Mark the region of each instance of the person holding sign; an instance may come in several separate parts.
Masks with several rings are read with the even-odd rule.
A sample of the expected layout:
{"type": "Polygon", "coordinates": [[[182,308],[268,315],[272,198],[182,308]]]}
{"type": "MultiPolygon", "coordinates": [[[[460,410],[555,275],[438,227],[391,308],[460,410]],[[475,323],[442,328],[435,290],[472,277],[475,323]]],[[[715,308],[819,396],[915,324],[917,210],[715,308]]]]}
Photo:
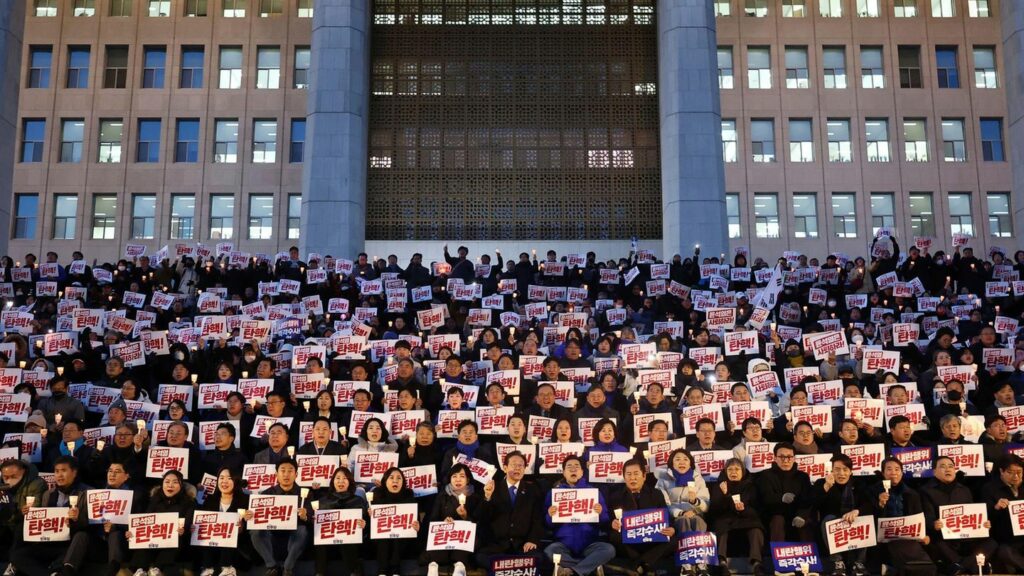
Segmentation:
{"type": "Polygon", "coordinates": [[[671,515],[675,520],[674,524],[677,532],[697,531],[702,532],[707,531],[705,516],[709,507],[710,495],[703,477],[695,467],[693,458],[689,451],[679,447],[670,453],[667,467],[656,472],[657,487],[668,495],[671,515]]]}
{"type": "MultiPolygon", "coordinates": [[[[186,484],[183,476],[178,470],[170,470],[163,475],[160,486],[154,489],[145,513],[176,513],[179,519],[178,528],[178,546],[174,548],[165,548],[153,549],[145,548],[136,550],[130,563],[135,569],[134,576],[158,576],[165,571],[173,575],[179,561],[185,561],[188,557],[190,528],[195,506],[194,494],[196,489],[186,484]]],[[[132,540],[131,532],[127,532],[128,541],[132,540]]]]}
{"type": "MultiPolygon", "coordinates": [[[[818,512],[817,521],[824,531],[824,523],[841,518],[851,524],[860,514],[867,514],[870,509],[870,495],[853,478],[853,461],[847,456],[840,453],[831,458],[832,470],[826,476],[815,483],[813,490],[814,509],[818,512]]],[[[866,576],[867,572],[864,564],[866,549],[862,548],[838,554],[831,554],[828,559],[833,568],[832,573],[847,574],[847,564],[850,564],[850,574],[854,576],[866,576]]],[[[827,542],[827,534],[823,533],[823,537],[827,542]]]]}
{"type": "MultiPolygon", "coordinates": [[[[382,473],[380,485],[371,492],[367,493],[367,501],[376,506],[395,504],[417,504],[415,496],[412,490],[406,486],[405,477],[399,468],[391,468],[382,473]]],[[[406,538],[388,539],[374,539],[375,557],[378,564],[378,574],[399,574],[401,569],[401,563],[403,559],[413,557],[414,541],[406,538]]],[[[412,529],[418,533],[420,529],[420,522],[416,519],[412,524],[412,529]]]]}
{"type": "Polygon", "coordinates": [[[622,512],[642,510],[665,509],[670,505],[667,494],[648,480],[645,464],[642,460],[633,459],[623,465],[624,487],[616,492],[610,499],[616,516],[611,522],[610,540],[616,548],[617,555],[628,560],[627,569],[643,573],[651,573],[653,568],[659,565],[674,552],[675,547],[672,539],[676,532],[674,527],[667,524],[657,532],[668,540],[659,542],[624,544],[623,522],[620,516],[622,512]]]}
{"type": "Polygon", "coordinates": [[[541,513],[541,489],[533,482],[525,479],[526,457],[517,450],[507,454],[504,459],[505,478],[490,481],[483,489],[483,501],[479,503],[478,516],[481,520],[480,527],[485,531],[476,555],[477,563],[482,567],[490,566],[492,556],[504,555],[532,555],[540,559],[541,555],[538,545],[545,534],[541,513]]]}
{"type": "MultiPolygon", "coordinates": [[[[243,492],[243,482],[239,473],[230,467],[223,467],[218,471],[215,492],[204,500],[202,510],[209,512],[233,512],[248,509],[250,497],[243,492]]],[[[234,566],[234,561],[238,553],[237,548],[215,547],[211,546],[201,548],[201,569],[200,576],[212,576],[215,572],[221,576],[236,576],[237,572],[234,566]]]]}
{"type": "MultiPolygon", "coordinates": [[[[309,516],[306,509],[302,507],[303,501],[301,490],[296,481],[298,468],[296,462],[289,457],[276,464],[276,484],[260,493],[264,495],[285,496],[296,496],[299,500],[297,528],[289,533],[267,530],[249,530],[254,548],[265,563],[267,576],[292,576],[295,567],[307,544],[309,516]],[[283,543],[287,555],[282,559],[275,553],[278,548],[277,543],[283,543]]],[[[253,515],[252,510],[247,510],[245,521],[250,521],[253,515]]]]}
{"type": "MultiPolygon", "coordinates": [[[[482,498],[477,492],[472,481],[472,473],[466,465],[461,463],[453,465],[448,473],[448,482],[441,493],[435,498],[431,512],[427,517],[427,522],[450,522],[457,520],[476,522],[481,517],[479,512],[482,498]]],[[[470,566],[473,555],[469,552],[458,550],[437,550],[424,552],[421,556],[419,564],[426,565],[435,562],[442,567],[450,567],[458,563],[470,566]]]]}
{"type": "Polygon", "coordinates": [[[997,545],[993,539],[947,540],[943,537],[939,508],[943,506],[974,503],[975,499],[970,489],[958,480],[956,463],[949,456],[940,456],[935,459],[933,470],[934,476],[921,488],[922,506],[925,516],[926,527],[930,542],[929,546],[930,556],[938,565],[942,574],[972,573],[977,572],[976,555],[983,554],[989,558],[993,558],[997,545]]]}
{"type": "MultiPolygon", "coordinates": [[[[89,541],[87,515],[84,509],[87,486],[80,481],[79,462],[70,456],[59,456],[54,467],[55,487],[46,491],[40,500],[35,502],[34,506],[50,508],[68,508],[71,531],[70,541],[54,542],[26,543],[21,539],[21,532],[15,535],[15,541],[11,548],[10,559],[20,573],[33,574],[51,574],[55,572],[77,571],[82,567],[88,551],[89,541]]],[[[27,501],[20,511],[23,517],[31,507],[27,501]]]]}
{"type": "Polygon", "coordinates": [[[234,444],[237,431],[233,422],[223,422],[217,426],[214,435],[214,449],[203,452],[201,461],[203,473],[218,476],[224,468],[230,469],[233,474],[240,476],[246,463],[245,455],[234,444]]]}
{"type": "Polygon", "coordinates": [[[41,502],[44,494],[47,490],[47,483],[38,477],[37,471],[21,460],[17,459],[7,459],[0,466],[3,484],[0,488],[0,497],[7,505],[0,508],[0,526],[2,526],[4,541],[11,541],[23,533],[24,513],[29,508],[28,501],[41,502]]]}
{"type": "MultiPolygon", "coordinates": [[[[316,510],[331,510],[348,509],[359,510],[366,516],[367,504],[363,497],[357,494],[357,487],[352,473],[347,467],[337,467],[328,486],[312,494],[306,504],[308,517],[313,518],[316,510]]],[[[359,544],[342,544],[337,546],[319,545],[315,548],[315,573],[319,576],[327,575],[329,560],[340,557],[342,565],[341,576],[348,576],[356,571],[359,565],[359,544]]],[[[361,518],[357,522],[359,529],[365,529],[367,525],[365,519],[361,518]]]]}
{"type": "MultiPolygon", "coordinates": [[[[553,529],[554,542],[546,547],[545,553],[551,561],[557,553],[560,557],[558,576],[588,576],[615,557],[615,548],[609,543],[601,540],[599,527],[608,525],[609,513],[603,496],[599,494],[597,503],[593,512],[597,514],[599,519],[598,523],[564,523],[554,524],[551,519],[558,511],[558,507],[552,504],[552,494],[549,493],[546,500],[547,510],[546,521],[549,528],[553,529]]],[[[561,480],[554,485],[552,489],[582,489],[591,488],[590,484],[583,478],[585,469],[581,459],[574,455],[570,455],[563,462],[563,471],[561,480]]]]}
{"type": "Polygon", "coordinates": [[[1024,574],[1024,536],[1019,526],[1021,519],[1010,515],[1010,502],[1020,503],[1024,498],[1024,488],[1021,481],[1024,476],[1024,460],[1014,455],[1005,455],[996,465],[997,478],[988,483],[981,492],[990,517],[992,537],[998,544],[994,560],[996,570],[1010,574],[1024,574]]]}
{"type": "Polygon", "coordinates": [[[764,528],[756,508],[758,501],[757,489],[742,461],[731,457],[725,464],[723,476],[711,491],[710,504],[711,528],[718,536],[718,547],[721,567],[727,566],[729,536],[734,531],[745,531],[749,544],[749,557],[754,575],[760,574],[760,570],[764,543],[764,528]]]}
{"type": "MultiPolygon", "coordinates": [[[[99,538],[107,543],[107,576],[115,576],[120,570],[128,558],[128,543],[126,537],[127,524],[113,524],[105,509],[102,522],[98,531],[99,538]]],[[[122,463],[113,462],[108,465],[107,472],[107,479],[103,490],[132,490],[132,502],[131,509],[123,511],[125,514],[141,512],[146,501],[142,491],[131,486],[132,478],[129,472],[122,463]]],[[[91,500],[92,494],[87,494],[87,498],[91,500]]]]}
{"type": "MultiPolygon", "coordinates": [[[[923,513],[923,509],[920,495],[904,483],[903,465],[897,457],[887,457],[882,464],[882,481],[868,488],[871,514],[877,518],[908,517],[923,513]]],[[[908,573],[908,564],[931,564],[931,559],[925,548],[931,539],[923,534],[923,540],[913,539],[895,539],[882,544],[888,552],[886,563],[895,567],[901,575],[908,573]]]]}

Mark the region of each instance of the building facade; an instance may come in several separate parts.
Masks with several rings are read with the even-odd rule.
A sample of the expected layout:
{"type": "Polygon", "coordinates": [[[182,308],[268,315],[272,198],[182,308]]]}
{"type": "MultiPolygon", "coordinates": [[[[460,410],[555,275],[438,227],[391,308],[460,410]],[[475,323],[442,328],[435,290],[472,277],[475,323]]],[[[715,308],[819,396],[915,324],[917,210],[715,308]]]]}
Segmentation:
{"type": "Polygon", "coordinates": [[[713,253],[744,244],[767,256],[786,250],[862,254],[878,226],[892,227],[901,240],[927,235],[945,249],[955,233],[971,234],[973,246],[1016,248],[1024,190],[1022,62],[1024,10],[1009,0],[220,0],[18,0],[3,54],[19,56],[6,72],[21,97],[0,121],[1,150],[13,158],[8,241],[10,254],[56,250],[64,259],[75,248],[100,259],[119,257],[125,245],[232,241],[240,251],[271,254],[295,244],[316,252],[437,255],[444,240],[480,251],[594,247],[603,257],[623,254],[632,236],[666,256],[703,243],[713,253]]]}

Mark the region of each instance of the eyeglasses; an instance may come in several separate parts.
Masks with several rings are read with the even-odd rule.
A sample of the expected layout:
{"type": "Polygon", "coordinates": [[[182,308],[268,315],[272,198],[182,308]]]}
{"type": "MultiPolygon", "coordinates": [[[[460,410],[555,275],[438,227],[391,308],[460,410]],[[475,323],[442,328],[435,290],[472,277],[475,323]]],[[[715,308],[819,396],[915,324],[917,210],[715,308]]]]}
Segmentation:
{"type": "Polygon", "coordinates": [[[795,457],[792,455],[779,455],[774,458],[777,460],[794,460],[795,457]]]}

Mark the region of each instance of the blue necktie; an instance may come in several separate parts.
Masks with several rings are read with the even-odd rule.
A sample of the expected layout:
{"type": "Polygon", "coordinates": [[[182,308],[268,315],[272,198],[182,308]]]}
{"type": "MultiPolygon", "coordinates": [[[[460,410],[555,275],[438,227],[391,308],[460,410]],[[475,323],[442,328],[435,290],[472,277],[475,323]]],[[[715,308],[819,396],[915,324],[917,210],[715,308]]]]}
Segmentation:
{"type": "Polygon", "coordinates": [[[517,492],[516,488],[514,485],[509,487],[509,494],[511,503],[514,505],[516,500],[517,492]]]}

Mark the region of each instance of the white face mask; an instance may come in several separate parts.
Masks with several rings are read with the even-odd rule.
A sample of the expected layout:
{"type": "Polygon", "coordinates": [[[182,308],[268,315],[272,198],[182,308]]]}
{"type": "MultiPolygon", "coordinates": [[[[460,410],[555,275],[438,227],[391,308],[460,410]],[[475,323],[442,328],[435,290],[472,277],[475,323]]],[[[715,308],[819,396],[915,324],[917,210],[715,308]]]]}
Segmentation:
{"type": "Polygon", "coordinates": [[[863,335],[858,334],[854,334],[851,339],[853,343],[858,345],[862,343],[863,343],[864,339],[863,335]]]}
{"type": "Polygon", "coordinates": [[[256,357],[255,355],[247,355],[245,356],[245,360],[247,363],[251,363],[255,361],[256,357]]]}

